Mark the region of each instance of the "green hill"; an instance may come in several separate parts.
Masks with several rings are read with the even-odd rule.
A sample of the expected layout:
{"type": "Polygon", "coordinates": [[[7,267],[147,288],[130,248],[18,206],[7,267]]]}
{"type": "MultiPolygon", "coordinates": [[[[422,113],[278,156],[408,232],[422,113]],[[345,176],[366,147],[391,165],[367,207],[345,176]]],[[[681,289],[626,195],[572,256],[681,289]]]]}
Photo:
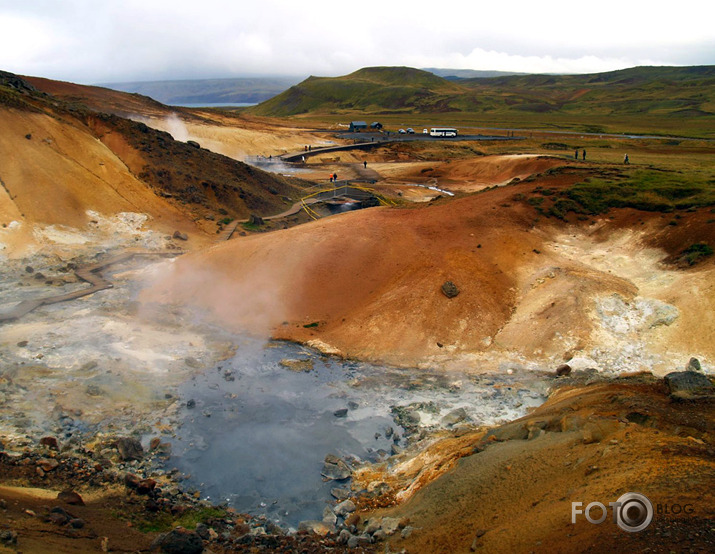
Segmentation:
{"type": "Polygon", "coordinates": [[[337,113],[355,110],[374,113],[395,112],[438,112],[453,109],[448,105],[463,95],[465,88],[426,71],[403,67],[373,67],[359,70],[349,75],[335,78],[324,78],[312,76],[275,97],[249,110],[259,115],[285,116],[316,112],[337,113]]]}
{"type": "Polygon", "coordinates": [[[715,138],[715,66],[688,67],[640,67],[603,73],[579,75],[518,75],[448,80],[426,71],[403,67],[384,67],[366,68],[345,76],[334,78],[312,77],[250,110],[259,115],[283,117],[304,114],[322,116],[360,114],[362,119],[369,115],[410,114],[440,114],[440,120],[530,127],[550,127],[599,132],[650,132],[715,138]]]}
{"type": "Polygon", "coordinates": [[[608,115],[617,114],[647,114],[671,116],[692,115],[699,116],[715,116],[715,66],[694,66],[690,67],[639,67],[605,73],[578,75],[529,75],[459,80],[460,84],[469,88],[483,99],[488,99],[495,109],[510,109],[535,112],[559,111],[563,113],[608,115]]]}

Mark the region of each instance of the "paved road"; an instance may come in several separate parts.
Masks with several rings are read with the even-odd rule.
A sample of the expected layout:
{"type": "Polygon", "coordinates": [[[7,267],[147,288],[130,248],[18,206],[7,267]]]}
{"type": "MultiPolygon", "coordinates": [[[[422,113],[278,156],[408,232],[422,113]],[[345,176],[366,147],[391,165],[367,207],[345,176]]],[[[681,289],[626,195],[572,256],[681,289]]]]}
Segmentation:
{"type": "Polygon", "coordinates": [[[299,162],[304,158],[327,153],[360,149],[366,150],[394,142],[429,141],[447,141],[451,142],[470,141],[499,141],[522,140],[526,137],[510,137],[491,135],[459,135],[455,137],[435,137],[423,134],[402,134],[390,133],[389,135],[377,132],[352,133],[351,132],[336,134],[337,139],[357,141],[350,144],[345,144],[312,149],[289,153],[278,156],[279,160],[286,162],[299,162]]]}

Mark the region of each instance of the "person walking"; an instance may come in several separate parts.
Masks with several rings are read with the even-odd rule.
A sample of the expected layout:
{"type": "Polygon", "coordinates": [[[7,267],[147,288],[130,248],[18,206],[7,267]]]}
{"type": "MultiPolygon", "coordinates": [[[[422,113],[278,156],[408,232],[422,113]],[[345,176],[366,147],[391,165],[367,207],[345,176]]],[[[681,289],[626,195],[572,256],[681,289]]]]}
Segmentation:
{"type": "Polygon", "coordinates": [[[574,154],[574,158],[577,159],[578,159],[579,155],[578,149],[576,149],[574,154]]]}
{"type": "Polygon", "coordinates": [[[584,162],[586,159],[586,151],[584,148],[582,152],[582,158],[584,162]]]}
{"type": "Polygon", "coordinates": [[[362,162],[364,163],[364,167],[366,170],[367,165],[367,161],[362,162]]]}
{"type": "Polygon", "coordinates": [[[624,157],[624,159],[623,163],[625,164],[629,164],[629,157],[627,153],[626,153],[624,157]]]}
{"type": "Polygon", "coordinates": [[[334,173],[333,176],[333,181],[336,182],[337,182],[338,178],[337,173],[334,173]]]}

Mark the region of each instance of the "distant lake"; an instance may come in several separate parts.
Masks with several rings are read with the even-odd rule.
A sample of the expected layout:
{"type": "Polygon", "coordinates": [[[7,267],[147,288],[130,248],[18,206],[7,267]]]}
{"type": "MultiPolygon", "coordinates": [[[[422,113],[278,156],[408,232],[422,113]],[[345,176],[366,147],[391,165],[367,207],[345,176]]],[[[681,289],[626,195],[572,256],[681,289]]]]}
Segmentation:
{"type": "Polygon", "coordinates": [[[190,103],[174,104],[172,105],[177,107],[196,108],[208,108],[231,107],[248,107],[257,105],[257,103],[233,103],[229,102],[219,103],[213,103],[205,102],[203,103],[190,103]]]}

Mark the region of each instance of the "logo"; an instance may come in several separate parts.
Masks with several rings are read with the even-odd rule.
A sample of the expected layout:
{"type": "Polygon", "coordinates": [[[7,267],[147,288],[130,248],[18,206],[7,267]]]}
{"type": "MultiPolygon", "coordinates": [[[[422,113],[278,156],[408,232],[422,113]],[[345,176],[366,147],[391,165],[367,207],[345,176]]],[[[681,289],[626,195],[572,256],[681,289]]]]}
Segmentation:
{"type": "MultiPolygon", "coordinates": [[[[628,492],[620,497],[617,501],[608,503],[613,513],[613,522],[626,532],[639,532],[647,528],[652,521],[654,512],[652,503],[645,495],[634,492],[628,492]]],[[[593,524],[601,524],[608,518],[608,508],[600,502],[591,502],[582,510],[583,502],[572,502],[572,524],[576,523],[577,515],[583,514],[587,521],[593,524]]]]}

